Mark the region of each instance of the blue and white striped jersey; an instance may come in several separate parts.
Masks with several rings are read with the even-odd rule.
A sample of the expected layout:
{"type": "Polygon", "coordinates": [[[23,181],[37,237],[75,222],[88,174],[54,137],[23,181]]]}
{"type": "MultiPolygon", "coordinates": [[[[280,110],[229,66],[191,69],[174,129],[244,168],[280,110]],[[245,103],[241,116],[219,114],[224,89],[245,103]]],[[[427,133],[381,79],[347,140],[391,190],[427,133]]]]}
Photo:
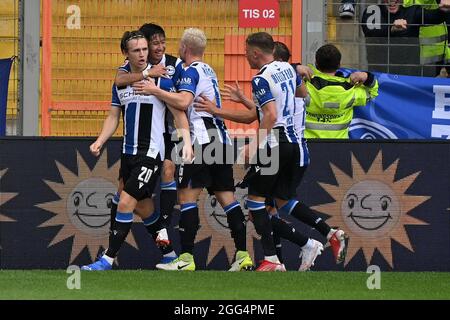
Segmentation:
{"type": "Polygon", "coordinates": [[[305,113],[306,111],[305,106],[305,102],[303,98],[295,98],[295,108],[293,118],[294,125],[294,129],[296,134],[299,139],[300,151],[301,152],[300,157],[300,166],[305,166],[309,165],[310,160],[309,155],[309,151],[307,147],[307,143],[304,137],[305,123],[305,113]]]}
{"type": "Polygon", "coordinates": [[[271,101],[275,102],[277,117],[273,129],[278,135],[278,139],[273,133],[268,137],[269,146],[273,147],[280,143],[290,143],[299,144],[301,155],[301,165],[307,165],[309,162],[308,151],[303,137],[305,109],[303,103],[297,106],[298,100],[295,96],[297,88],[302,84],[302,81],[290,64],[286,62],[274,61],[263,66],[257,75],[252,78],[252,88],[253,96],[258,112],[259,122],[263,116],[262,108],[271,101]]]}
{"type": "MultiPolygon", "coordinates": [[[[188,66],[184,67],[175,83],[175,85],[178,91],[186,91],[192,93],[194,97],[194,102],[201,94],[209,99],[214,101],[219,108],[221,107],[221,98],[216,74],[212,68],[206,63],[197,61],[188,66]]],[[[192,104],[188,109],[187,114],[189,120],[192,143],[196,141],[200,144],[205,144],[211,142],[212,134],[218,136],[221,143],[231,145],[231,140],[222,118],[213,116],[206,112],[197,112],[192,104]]]]}
{"type": "MultiPolygon", "coordinates": [[[[132,155],[145,155],[152,158],[157,159],[158,157],[163,158],[165,149],[163,136],[165,124],[166,105],[160,100],[154,96],[142,95],[136,95],[132,87],[128,86],[119,88],[113,84],[112,93],[112,106],[119,107],[122,109],[124,127],[123,148],[122,153],[132,155]]],[[[158,86],[170,91],[176,91],[170,79],[159,78],[154,80],[158,86]]],[[[150,64],[147,68],[151,68],[150,64]]]]}
{"type": "MultiPolygon", "coordinates": [[[[166,54],[165,53],[159,64],[164,65],[167,69],[167,78],[172,81],[168,81],[165,78],[161,83],[161,88],[169,92],[172,88],[174,79],[178,79],[178,74],[181,70],[182,63],[182,59],[166,54]]],[[[176,130],[173,116],[171,112],[166,112],[165,125],[165,132],[172,134],[176,130]]],[[[131,69],[127,60],[122,66],[117,69],[130,73],[131,69]]]]}

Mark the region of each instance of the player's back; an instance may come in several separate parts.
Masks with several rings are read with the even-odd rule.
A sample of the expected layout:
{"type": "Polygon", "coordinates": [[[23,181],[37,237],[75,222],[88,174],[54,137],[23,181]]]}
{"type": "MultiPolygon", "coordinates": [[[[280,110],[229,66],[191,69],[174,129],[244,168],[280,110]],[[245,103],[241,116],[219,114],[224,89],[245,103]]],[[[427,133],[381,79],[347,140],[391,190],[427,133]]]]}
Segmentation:
{"type": "Polygon", "coordinates": [[[273,127],[278,129],[280,142],[298,143],[298,139],[293,126],[293,116],[296,112],[295,107],[295,95],[297,86],[301,85],[301,81],[297,76],[295,71],[288,62],[274,61],[262,67],[259,73],[253,78],[252,83],[254,97],[258,107],[260,121],[263,115],[262,109],[266,103],[274,101],[276,108],[276,120],[273,127]]]}
{"type": "MultiPolygon", "coordinates": [[[[190,89],[194,96],[194,101],[199,98],[200,94],[204,96],[211,100],[218,102],[219,99],[219,106],[221,105],[220,100],[220,96],[218,86],[218,80],[215,71],[207,64],[203,62],[194,62],[184,70],[181,81],[185,80],[188,84],[190,82],[191,86],[190,89]]],[[[189,112],[190,116],[195,117],[212,117],[212,115],[206,112],[197,112],[192,104],[189,108],[189,112]]]]}
{"type": "MultiPolygon", "coordinates": [[[[183,69],[176,84],[178,91],[187,91],[193,94],[194,98],[194,102],[202,96],[210,100],[214,101],[217,107],[221,108],[221,100],[217,76],[214,70],[206,63],[199,61],[195,61],[183,69]]],[[[208,130],[218,131],[220,142],[230,144],[231,142],[225,126],[222,120],[213,116],[210,113],[197,111],[192,104],[188,109],[187,113],[193,137],[201,144],[210,142],[211,138],[211,131],[208,135],[208,130]]]]}

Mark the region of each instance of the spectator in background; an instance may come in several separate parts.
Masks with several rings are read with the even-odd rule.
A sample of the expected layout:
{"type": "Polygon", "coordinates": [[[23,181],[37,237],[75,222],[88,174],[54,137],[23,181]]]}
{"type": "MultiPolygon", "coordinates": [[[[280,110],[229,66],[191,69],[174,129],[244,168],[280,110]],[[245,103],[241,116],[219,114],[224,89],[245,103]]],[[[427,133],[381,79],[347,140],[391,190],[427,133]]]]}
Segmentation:
{"type": "MultiPolygon", "coordinates": [[[[446,12],[446,19],[445,23],[421,26],[419,30],[420,56],[421,64],[436,65],[436,69],[435,74],[441,77],[447,77],[450,70],[449,66],[445,64],[450,63],[450,47],[448,47],[448,38],[450,22],[450,13],[446,12]]],[[[446,1],[434,0],[404,0],[404,7],[415,5],[420,5],[424,9],[430,10],[433,9],[437,9],[441,6],[445,11],[446,1]]]]}
{"type": "Polygon", "coordinates": [[[354,0],[341,0],[341,4],[339,8],[339,16],[344,19],[349,19],[353,18],[355,13],[355,9],[356,1],[354,0]]]}
{"type": "MultiPolygon", "coordinates": [[[[428,10],[422,10],[422,6],[415,5],[407,7],[403,7],[403,1],[399,0],[383,0],[383,4],[370,6],[363,12],[362,21],[362,28],[363,32],[366,37],[367,49],[367,57],[369,65],[384,65],[389,63],[393,66],[387,70],[383,70],[382,66],[370,67],[370,69],[376,69],[376,71],[389,72],[410,75],[423,75],[419,67],[413,67],[420,65],[419,30],[420,26],[426,24],[439,24],[445,21],[447,12],[443,11],[449,6],[445,2],[440,9],[428,10]]],[[[433,67],[433,76],[436,75],[433,67]]],[[[428,70],[426,75],[430,75],[428,70]]]]}
{"type": "Polygon", "coordinates": [[[353,107],[366,105],[368,101],[374,98],[378,95],[378,82],[373,73],[367,72],[353,72],[348,78],[344,77],[342,73],[337,71],[341,66],[341,53],[333,44],[326,44],[318,49],[316,53],[316,65],[313,69],[314,74],[311,80],[306,83],[310,99],[306,101],[306,123],[305,138],[319,138],[348,139],[349,126],[353,117],[353,107]]]}

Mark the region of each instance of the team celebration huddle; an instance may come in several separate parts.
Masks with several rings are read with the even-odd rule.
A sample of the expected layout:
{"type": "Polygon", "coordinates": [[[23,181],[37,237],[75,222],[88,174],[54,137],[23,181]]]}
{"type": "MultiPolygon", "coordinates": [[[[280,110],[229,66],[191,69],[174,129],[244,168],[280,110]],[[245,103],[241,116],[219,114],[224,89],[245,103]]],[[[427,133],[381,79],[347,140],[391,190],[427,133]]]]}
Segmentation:
{"type": "MultiPolygon", "coordinates": [[[[337,263],[342,263],[345,258],[348,238],[344,230],[329,226],[315,211],[296,199],[297,191],[310,160],[305,137],[305,106],[313,96],[319,82],[312,81],[311,72],[329,72],[340,58],[340,52],[332,45],[324,45],[316,53],[316,70],[288,62],[290,55],[289,50],[283,43],[274,41],[271,35],[265,32],[250,33],[245,42],[246,58],[251,68],[258,71],[251,81],[253,98],[246,97],[238,82],[220,89],[215,71],[203,61],[207,38],[202,30],[194,28],[185,29],[179,43],[179,59],[165,53],[166,39],[163,27],[151,23],[143,25],[138,31],[126,31],[119,44],[127,61],[118,68],[112,91],[112,105],[100,135],[90,147],[91,153],[98,156],[107,140],[115,133],[122,116],[124,128],[118,190],[113,200],[108,248],[99,259],[90,265],[82,266],[82,270],[110,270],[117,255],[131,228],[135,214],[139,216],[161,252],[162,258],[155,268],[162,270],[195,271],[196,266],[193,254],[196,235],[200,225],[198,202],[204,187],[210,195],[214,195],[226,214],[226,218],[235,247],[235,257],[228,271],[286,271],[283,261],[280,242],[285,239],[301,247],[299,271],[308,271],[325,248],[329,247],[337,263]],[[257,134],[241,148],[236,148],[223,120],[249,124],[256,120],[259,124],[257,134]],[[265,259],[257,266],[247,251],[247,223],[252,223],[258,235],[265,259]],[[181,210],[179,223],[180,251],[176,253],[170,238],[171,216],[177,202],[181,210]],[[322,236],[315,240],[292,227],[283,217],[288,215],[317,230],[322,236]],[[240,203],[235,196],[235,188],[248,188],[247,206],[249,211],[249,222],[245,217],[240,203]],[[232,166],[238,161],[245,162],[248,170],[243,180],[236,185],[232,166]],[[239,110],[222,109],[222,99],[227,99],[246,106],[239,110]],[[159,211],[155,210],[154,197],[155,189],[160,189],[159,211]]],[[[352,75],[352,81],[371,88],[378,85],[371,74],[358,72],[352,75]]],[[[362,93],[369,95],[368,90],[361,88],[362,93]]],[[[322,130],[319,123],[315,129],[322,130]]]]}

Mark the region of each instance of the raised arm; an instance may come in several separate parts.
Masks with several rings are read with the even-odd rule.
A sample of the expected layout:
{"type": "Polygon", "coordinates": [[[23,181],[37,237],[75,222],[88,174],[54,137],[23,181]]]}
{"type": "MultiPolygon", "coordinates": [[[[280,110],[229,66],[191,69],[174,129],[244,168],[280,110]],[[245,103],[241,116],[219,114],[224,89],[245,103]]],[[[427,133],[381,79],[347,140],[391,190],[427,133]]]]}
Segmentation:
{"type": "Polygon", "coordinates": [[[147,69],[142,72],[134,72],[136,73],[127,72],[125,69],[119,68],[116,74],[115,81],[116,86],[120,87],[130,85],[134,83],[148,78],[149,77],[155,78],[158,77],[163,77],[167,75],[167,68],[162,65],[155,65],[151,69],[147,69]]]}
{"type": "Polygon", "coordinates": [[[301,98],[305,98],[308,94],[308,92],[304,81],[302,81],[300,86],[297,86],[295,96],[301,98]]]}
{"type": "Polygon", "coordinates": [[[373,73],[369,72],[358,72],[351,73],[350,77],[350,81],[353,85],[362,87],[355,91],[355,98],[353,102],[353,106],[365,106],[369,100],[373,99],[378,96],[378,91],[379,85],[377,79],[373,73]]]}
{"type": "Polygon", "coordinates": [[[423,9],[423,15],[422,14],[422,10],[418,10],[418,17],[421,24],[428,25],[438,24],[442,23],[446,21],[446,15],[449,15],[448,10],[449,8],[447,3],[447,5],[441,1],[440,7],[439,9],[431,10],[423,9]],[[422,22],[422,17],[423,17],[423,21],[422,22]]]}

